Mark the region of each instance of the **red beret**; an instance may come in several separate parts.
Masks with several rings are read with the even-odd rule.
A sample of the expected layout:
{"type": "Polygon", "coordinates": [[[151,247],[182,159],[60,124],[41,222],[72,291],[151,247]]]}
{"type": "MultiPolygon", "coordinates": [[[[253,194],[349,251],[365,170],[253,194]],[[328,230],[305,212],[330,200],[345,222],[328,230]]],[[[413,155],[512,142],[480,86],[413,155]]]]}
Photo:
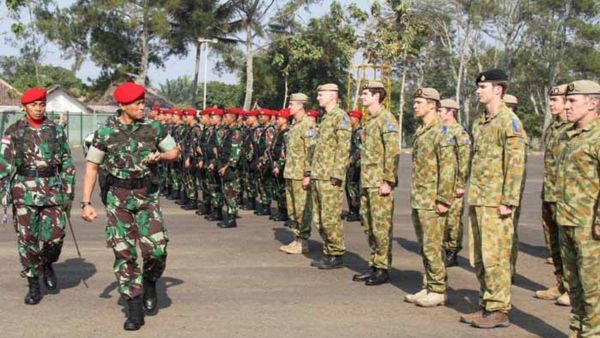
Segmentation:
{"type": "Polygon", "coordinates": [[[185,116],[186,114],[184,110],[182,109],[177,109],[177,115],[181,116],[185,116]]]}
{"type": "Polygon", "coordinates": [[[202,110],[201,115],[210,115],[213,109],[214,108],[206,108],[202,110]]]}
{"type": "Polygon", "coordinates": [[[253,110],[246,112],[245,116],[258,116],[260,113],[260,111],[258,110],[253,110]]]}
{"type": "Polygon", "coordinates": [[[152,106],[151,110],[154,111],[161,111],[161,107],[157,105],[153,105],[155,106],[152,106]]]}
{"type": "Polygon", "coordinates": [[[317,118],[319,116],[319,112],[316,110],[308,110],[307,113],[307,115],[313,117],[317,118]]]}
{"type": "Polygon", "coordinates": [[[37,101],[45,101],[46,99],[47,93],[46,89],[42,88],[30,88],[24,92],[21,98],[21,103],[24,105],[37,101]]]}
{"type": "Polygon", "coordinates": [[[237,108],[226,108],[225,110],[225,114],[233,114],[237,115],[242,116],[246,113],[245,112],[243,109],[237,108]]]}
{"type": "Polygon", "coordinates": [[[145,88],[132,82],[127,82],[122,84],[116,88],[113,95],[115,100],[120,104],[128,104],[136,101],[142,98],[144,98],[145,94],[145,88]]]}
{"type": "Polygon", "coordinates": [[[174,112],[175,111],[171,108],[170,108],[163,110],[163,113],[168,114],[173,114],[174,112]]]}
{"type": "Polygon", "coordinates": [[[211,115],[221,115],[221,117],[224,113],[224,111],[222,109],[218,108],[214,108],[211,113],[211,115]]]}
{"type": "Polygon", "coordinates": [[[266,116],[270,115],[270,110],[265,108],[260,108],[259,110],[259,114],[257,115],[268,115],[266,116]]]}
{"type": "Polygon", "coordinates": [[[278,116],[281,117],[288,119],[290,118],[291,114],[291,110],[289,108],[285,108],[285,109],[280,110],[278,116]]]}
{"type": "Polygon", "coordinates": [[[185,114],[189,116],[195,116],[197,113],[196,109],[190,108],[189,108],[185,110],[185,114]]]}
{"type": "Polygon", "coordinates": [[[348,113],[348,115],[351,117],[355,117],[361,119],[362,117],[363,116],[361,111],[355,110],[353,110],[348,113]]]}

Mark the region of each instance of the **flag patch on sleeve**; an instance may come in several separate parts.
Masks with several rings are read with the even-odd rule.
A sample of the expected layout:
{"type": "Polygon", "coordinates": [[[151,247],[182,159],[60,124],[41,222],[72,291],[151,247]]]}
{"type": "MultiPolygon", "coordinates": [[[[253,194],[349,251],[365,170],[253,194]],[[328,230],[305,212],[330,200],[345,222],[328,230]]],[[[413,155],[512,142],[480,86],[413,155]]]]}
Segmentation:
{"type": "Polygon", "coordinates": [[[5,136],[4,138],[3,136],[1,143],[3,144],[7,144],[7,145],[11,144],[11,137],[9,136],[5,136]]]}

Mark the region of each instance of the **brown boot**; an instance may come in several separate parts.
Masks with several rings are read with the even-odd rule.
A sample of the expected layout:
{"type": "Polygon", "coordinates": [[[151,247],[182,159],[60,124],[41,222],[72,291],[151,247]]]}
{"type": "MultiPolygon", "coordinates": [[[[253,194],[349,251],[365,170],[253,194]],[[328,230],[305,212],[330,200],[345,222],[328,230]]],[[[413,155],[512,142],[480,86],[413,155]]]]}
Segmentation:
{"type": "Polygon", "coordinates": [[[500,311],[495,311],[489,312],[485,311],[483,315],[480,319],[476,320],[472,323],[472,326],[478,328],[489,329],[499,327],[507,327],[511,325],[509,319],[508,314],[500,311]]]}
{"type": "Polygon", "coordinates": [[[280,247],[279,250],[288,254],[294,254],[298,255],[301,254],[305,254],[309,252],[308,246],[308,242],[306,240],[298,239],[294,240],[294,241],[287,245],[283,246],[280,247]]]}
{"type": "Polygon", "coordinates": [[[580,338],[581,336],[579,331],[574,331],[567,337],[570,338],[580,338]]]}
{"type": "Polygon", "coordinates": [[[555,286],[545,290],[540,290],[535,292],[535,298],[546,300],[554,300],[558,299],[561,295],[561,294],[558,289],[559,288],[555,286]]]}
{"type": "Polygon", "coordinates": [[[484,311],[485,310],[481,309],[477,311],[477,312],[469,314],[465,314],[460,317],[460,322],[470,324],[472,324],[477,320],[481,319],[483,316],[484,311]]]}
{"type": "Polygon", "coordinates": [[[557,299],[555,303],[556,305],[567,306],[571,306],[571,304],[569,296],[567,292],[565,292],[559,297],[557,299]]]}

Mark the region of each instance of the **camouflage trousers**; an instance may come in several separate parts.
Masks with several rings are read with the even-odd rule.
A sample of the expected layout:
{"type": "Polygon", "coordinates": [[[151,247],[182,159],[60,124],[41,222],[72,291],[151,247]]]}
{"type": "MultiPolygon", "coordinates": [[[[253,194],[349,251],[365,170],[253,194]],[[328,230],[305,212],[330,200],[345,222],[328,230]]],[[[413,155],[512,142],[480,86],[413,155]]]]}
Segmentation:
{"type": "Polygon", "coordinates": [[[261,204],[270,205],[273,197],[274,186],[273,177],[270,173],[265,173],[264,175],[260,175],[258,181],[257,179],[257,184],[258,198],[261,204]]]}
{"type": "Polygon", "coordinates": [[[360,212],[371,251],[369,263],[369,267],[388,270],[391,268],[392,258],[393,219],[394,201],[393,193],[386,196],[379,195],[379,188],[366,188],[361,190],[360,201],[360,212]]]}
{"type": "Polygon", "coordinates": [[[163,216],[159,204],[157,192],[148,193],[146,188],[130,190],[115,187],[111,187],[107,197],[108,202],[106,207],[108,222],[106,229],[107,246],[113,249],[115,256],[114,269],[119,285],[119,292],[126,298],[133,298],[142,294],[143,278],[155,281],[163,274],[166,264],[168,235],[163,223],[163,216]],[[137,261],[138,254],[136,244],[140,246],[143,262],[143,273],[139,267],[137,261]]]}
{"type": "Polygon", "coordinates": [[[349,170],[347,172],[345,188],[346,196],[349,209],[350,212],[358,212],[360,208],[361,204],[360,174],[360,169],[353,168],[355,169],[349,170]],[[355,174],[358,172],[358,175],[355,174]]]}
{"type": "Polygon", "coordinates": [[[183,192],[184,191],[186,197],[191,200],[197,200],[197,194],[196,196],[197,190],[196,179],[195,175],[192,171],[188,169],[184,169],[183,171],[182,178],[183,192]]]}
{"type": "Polygon", "coordinates": [[[242,185],[246,198],[253,200],[257,199],[258,193],[258,189],[257,184],[258,186],[257,178],[259,174],[255,171],[244,170],[242,173],[242,185]]]}
{"type": "Polygon", "coordinates": [[[283,169],[279,175],[273,177],[273,198],[276,202],[279,210],[287,210],[286,197],[286,186],[285,181],[283,178],[283,169]]]}
{"type": "Polygon", "coordinates": [[[310,239],[311,231],[312,211],[311,204],[310,187],[308,190],[303,188],[302,180],[297,180],[287,179],[285,182],[287,211],[289,219],[294,223],[292,230],[296,238],[306,240],[310,239]]]}
{"type": "MultiPolygon", "coordinates": [[[[225,204],[227,207],[227,213],[230,217],[234,217],[237,213],[238,205],[238,194],[241,189],[241,185],[238,176],[237,172],[233,171],[231,174],[235,177],[234,178],[223,182],[223,195],[225,204]]],[[[233,170],[232,168],[227,170],[233,170]]]]}
{"type": "Polygon", "coordinates": [[[562,257],[564,276],[569,286],[569,296],[572,308],[572,314],[570,328],[581,333],[581,337],[600,337],[600,241],[593,238],[591,226],[559,226],[559,238],[562,257]]]}
{"type": "Polygon", "coordinates": [[[168,168],[166,163],[159,163],[158,171],[159,173],[161,190],[164,190],[170,187],[171,187],[170,172],[169,168],[168,168]]]}
{"type": "Polygon", "coordinates": [[[199,174],[198,176],[197,193],[198,199],[201,199],[203,204],[207,205],[211,204],[211,195],[209,185],[209,181],[206,169],[201,169],[199,174]]]}
{"type": "Polygon", "coordinates": [[[443,242],[446,217],[438,215],[435,210],[419,209],[412,209],[412,221],[415,228],[417,239],[421,247],[421,253],[425,271],[424,288],[432,292],[441,293],[445,293],[447,288],[446,277],[446,270],[443,257],[443,242]]]}
{"type": "Polygon", "coordinates": [[[445,237],[443,246],[446,251],[450,251],[458,253],[462,250],[463,228],[463,224],[462,220],[464,209],[464,198],[455,198],[452,202],[450,209],[446,218],[445,233],[444,237],[445,237]]]}
{"type": "Polygon", "coordinates": [[[170,185],[174,190],[178,190],[181,191],[183,187],[182,184],[182,170],[181,166],[177,163],[172,163],[172,166],[169,172],[170,180],[170,185]]]}
{"type": "Polygon", "coordinates": [[[518,207],[514,207],[513,216],[513,223],[514,227],[512,243],[511,249],[510,266],[511,276],[514,276],[516,273],[516,267],[519,249],[518,225],[520,220],[521,206],[516,206],[518,207]]]}
{"type": "Polygon", "coordinates": [[[568,290],[568,285],[563,277],[563,267],[560,249],[559,232],[559,227],[556,221],[556,202],[542,202],[542,216],[544,233],[546,240],[546,242],[550,249],[549,252],[552,258],[554,268],[554,272],[557,282],[557,286],[562,294],[568,290]]]}
{"type": "Polygon", "coordinates": [[[343,228],[341,218],[343,199],[343,187],[332,185],[329,180],[312,180],[311,194],[312,204],[312,221],[316,226],[324,242],[323,251],[325,255],[336,256],[342,256],[345,252],[345,248],[343,228]]]}
{"type": "Polygon", "coordinates": [[[56,262],[59,258],[61,251],[65,234],[65,226],[67,222],[67,215],[61,206],[34,206],[21,204],[13,205],[14,224],[17,237],[17,247],[23,269],[21,273],[22,277],[37,277],[43,264],[56,262]],[[43,244],[41,251],[40,249],[40,240],[43,244]]]}
{"type": "Polygon", "coordinates": [[[210,193],[210,198],[211,204],[213,209],[221,209],[224,203],[223,188],[223,182],[221,178],[216,171],[208,171],[208,190],[210,193]]]}
{"type": "Polygon", "coordinates": [[[469,217],[473,231],[474,245],[474,259],[476,275],[480,284],[480,306],[488,311],[497,311],[508,312],[511,307],[511,256],[514,228],[514,217],[501,218],[498,214],[498,207],[469,206],[469,217]]]}

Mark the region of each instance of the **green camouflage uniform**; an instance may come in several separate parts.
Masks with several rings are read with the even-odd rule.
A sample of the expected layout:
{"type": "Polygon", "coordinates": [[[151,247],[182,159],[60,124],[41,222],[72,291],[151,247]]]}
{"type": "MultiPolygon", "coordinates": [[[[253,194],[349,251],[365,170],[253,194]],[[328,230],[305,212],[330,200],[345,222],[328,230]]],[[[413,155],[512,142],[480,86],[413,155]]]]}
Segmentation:
{"type": "Polygon", "coordinates": [[[166,152],[175,148],[176,144],[157,121],[145,119],[126,125],[119,120],[111,127],[105,126],[96,131],[93,142],[87,157],[88,161],[104,166],[110,176],[110,187],[107,197],[106,209],[108,221],[106,232],[107,245],[114,250],[115,257],[114,270],[118,280],[120,293],[127,298],[134,298],[142,294],[143,277],[155,281],[161,276],[165,268],[167,253],[166,249],[168,240],[167,232],[163,223],[163,217],[159,204],[158,183],[151,173],[151,168],[143,161],[147,156],[156,151],[166,152]],[[118,187],[121,183],[134,181],[143,183],[139,188],[129,189],[118,187]],[[137,255],[136,242],[139,243],[143,260],[143,274],[137,264],[137,255]]]}
{"type": "Polygon", "coordinates": [[[499,205],[513,206],[513,211],[519,206],[525,166],[525,135],[520,120],[503,104],[494,116],[484,115],[474,122],[472,130],[473,140],[473,154],[470,175],[470,185],[468,194],[469,216],[474,238],[475,268],[480,285],[480,306],[487,311],[497,311],[508,312],[511,307],[511,254],[514,231],[514,216],[502,218],[497,214],[499,205]]]}
{"type": "Polygon", "coordinates": [[[227,166],[224,176],[218,178],[222,181],[222,190],[224,201],[227,207],[227,213],[230,219],[234,219],[237,213],[237,200],[238,194],[241,188],[240,184],[239,169],[241,154],[242,137],[238,126],[234,125],[222,129],[223,133],[218,133],[218,149],[217,170],[227,166]]]}
{"type": "Polygon", "coordinates": [[[335,106],[331,111],[326,113],[320,122],[319,135],[316,142],[311,163],[307,169],[310,173],[312,183],[311,192],[313,215],[312,220],[317,227],[324,242],[323,251],[325,255],[334,256],[342,256],[345,252],[343,228],[341,217],[346,166],[349,155],[351,132],[351,127],[349,117],[339,106],[335,106]],[[342,182],[340,186],[332,184],[332,179],[336,179],[342,182]]]}
{"type": "Polygon", "coordinates": [[[274,190],[273,198],[277,203],[279,212],[287,213],[287,208],[285,191],[284,170],[288,137],[289,128],[286,127],[285,129],[277,131],[277,132],[271,147],[268,151],[270,151],[272,160],[272,165],[273,169],[277,168],[279,172],[278,176],[273,174],[274,190]]]}
{"type": "Polygon", "coordinates": [[[260,176],[256,167],[259,155],[258,152],[258,141],[265,128],[257,124],[253,127],[249,129],[243,142],[245,166],[247,167],[247,173],[244,177],[243,182],[244,189],[246,193],[247,198],[254,202],[258,195],[258,180],[260,180],[260,176]]]}
{"type": "Polygon", "coordinates": [[[190,200],[196,201],[196,186],[195,184],[193,167],[185,168],[185,162],[189,159],[191,163],[193,158],[192,154],[193,150],[193,144],[192,144],[194,136],[192,132],[193,126],[184,124],[182,129],[180,138],[181,156],[181,160],[182,190],[182,195],[186,198],[190,200]]]}
{"type": "MultiPolygon", "coordinates": [[[[214,180],[212,173],[208,168],[209,160],[214,154],[210,146],[209,142],[212,138],[214,134],[215,128],[212,124],[204,127],[200,135],[198,144],[196,148],[197,163],[202,164],[202,168],[199,168],[200,176],[199,188],[202,192],[202,201],[204,206],[208,207],[212,205],[211,185],[214,180]]],[[[200,191],[197,195],[200,196],[200,191]]]]}
{"type": "Polygon", "coordinates": [[[56,262],[60,255],[68,216],[62,207],[73,200],[75,179],[75,171],[66,135],[62,127],[53,123],[50,119],[46,119],[38,130],[32,127],[24,117],[8,127],[5,132],[0,149],[0,190],[3,198],[12,199],[13,209],[13,221],[18,240],[17,247],[23,269],[21,275],[25,277],[38,277],[42,265],[56,262]],[[51,171],[48,175],[29,176],[20,174],[19,169],[33,169],[51,171]],[[40,251],[39,245],[40,241],[44,244],[40,251]]]}
{"type": "Polygon", "coordinates": [[[557,160],[556,185],[556,221],[559,226],[559,237],[564,276],[568,284],[568,291],[572,307],[571,329],[580,332],[581,337],[600,337],[600,239],[594,239],[592,235],[592,226],[600,223],[600,118],[596,118],[585,127],[580,129],[573,127],[567,130],[560,138],[559,142],[565,145],[557,160]]]}
{"type": "Polygon", "coordinates": [[[262,167],[259,171],[258,190],[258,196],[260,203],[269,207],[270,207],[273,196],[274,186],[274,177],[272,173],[272,163],[269,151],[275,137],[276,131],[275,127],[271,124],[267,124],[264,130],[261,134],[258,143],[258,151],[259,155],[258,162],[262,167]]]}
{"type": "Polygon", "coordinates": [[[446,215],[439,215],[436,211],[436,203],[442,203],[450,207],[454,199],[455,180],[457,171],[457,163],[455,150],[456,140],[449,133],[448,128],[442,126],[437,119],[428,125],[423,125],[417,130],[413,148],[411,194],[412,220],[421,249],[425,271],[424,288],[432,292],[445,293],[447,287],[445,266],[442,254],[446,215]]]}
{"type": "Polygon", "coordinates": [[[209,180],[209,184],[208,188],[211,194],[211,201],[213,210],[218,210],[222,209],[224,202],[224,197],[223,192],[224,182],[223,178],[219,176],[218,171],[220,169],[219,164],[219,155],[221,146],[226,134],[228,133],[228,128],[223,124],[216,126],[211,138],[208,143],[209,143],[210,150],[208,158],[208,165],[213,164],[213,170],[208,170],[209,180]]]}
{"type": "MultiPolygon", "coordinates": [[[[180,159],[175,161],[171,162],[170,172],[171,180],[171,185],[173,190],[183,192],[183,165],[180,159]]],[[[181,147],[186,128],[184,123],[174,125],[172,132],[172,136],[178,146],[181,147]]]]}
{"type": "Polygon", "coordinates": [[[286,182],[286,198],[288,217],[293,223],[292,230],[296,238],[306,240],[310,238],[311,232],[311,214],[312,210],[311,205],[310,188],[305,190],[302,184],[302,180],[312,158],[315,142],[318,135],[316,129],[312,127],[308,118],[305,116],[292,125],[288,134],[288,141],[285,161],[284,178],[286,182]]]}
{"type": "Polygon", "coordinates": [[[359,124],[356,128],[353,128],[351,138],[350,157],[346,175],[346,184],[345,186],[347,201],[350,213],[358,213],[360,208],[360,188],[361,152],[363,147],[361,135],[363,134],[362,128],[359,124]]]}
{"type": "Polygon", "coordinates": [[[565,292],[568,285],[563,279],[563,272],[559,241],[559,228],[556,222],[556,189],[555,185],[556,181],[556,161],[563,146],[559,141],[560,135],[573,126],[567,121],[562,121],[556,116],[545,131],[544,140],[545,149],[544,158],[544,174],[542,194],[542,216],[545,242],[549,253],[552,258],[554,267],[554,271],[557,281],[557,285],[561,294],[565,292]]]}
{"type": "MultiPolygon", "coordinates": [[[[455,185],[455,190],[460,189],[466,189],[466,185],[470,161],[471,147],[471,141],[468,133],[459,123],[455,122],[447,126],[447,131],[448,137],[453,137],[455,145],[455,157],[457,160],[457,167],[455,185]]],[[[454,198],[446,219],[444,246],[444,250],[458,253],[462,249],[463,229],[463,224],[462,220],[464,208],[464,196],[459,198],[454,198]]]]}
{"type": "Polygon", "coordinates": [[[376,116],[369,114],[366,118],[364,130],[364,141],[361,151],[360,185],[361,189],[360,202],[360,211],[371,251],[369,266],[373,268],[390,270],[392,261],[392,253],[394,196],[393,191],[389,194],[384,196],[380,195],[379,190],[380,186],[386,181],[393,187],[397,185],[397,169],[400,150],[399,146],[398,125],[397,119],[387,110],[381,108],[376,116]]]}

